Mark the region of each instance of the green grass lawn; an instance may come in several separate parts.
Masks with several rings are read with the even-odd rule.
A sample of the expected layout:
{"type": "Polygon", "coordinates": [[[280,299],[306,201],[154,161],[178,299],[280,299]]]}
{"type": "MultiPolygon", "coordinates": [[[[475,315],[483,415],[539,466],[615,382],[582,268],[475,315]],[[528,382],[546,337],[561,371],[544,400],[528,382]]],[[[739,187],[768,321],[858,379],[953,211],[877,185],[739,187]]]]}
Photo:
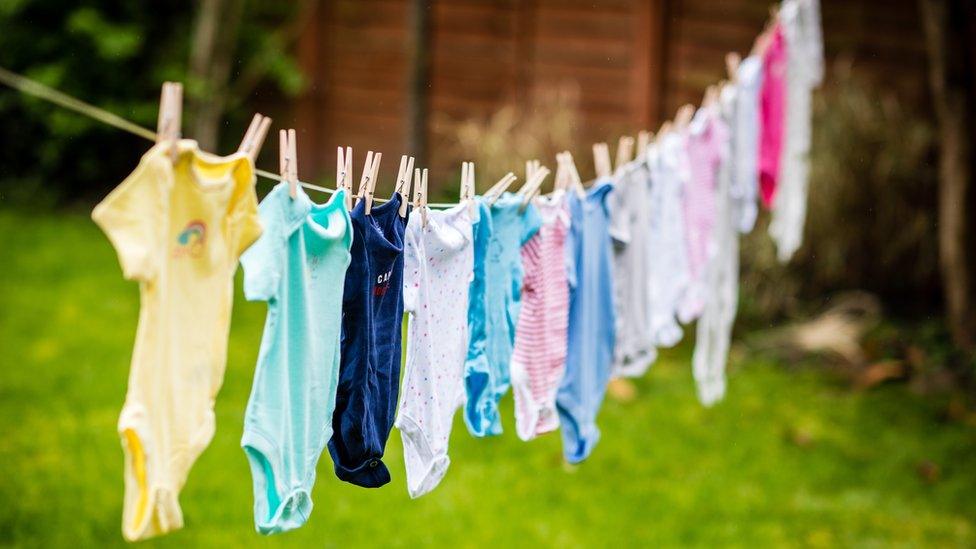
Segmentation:
{"type": "MultiPolygon", "coordinates": [[[[712,409],[703,409],[695,398],[687,345],[666,355],[637,385],[639,394],[633,402],[607,401],[599,418],[604,437],[589,460],[574,470],[563,467],[558,434],[523,444],[513,433],[510,398],[505,401],[505,435],[488,441],[470,438],[457,417],[451,445],[452,466],[440,487],[415,502],[406,495],[399,433],[393,432],[386,455],[394,482],[375,491],[337,482],[326,451],[313,494],[315,508],[305,528],[267,539],[253,531],[251,477],[239,442],[266,306],[243,301],[238,280],[227,371],[217,405],[217,436],[192,471],[181,498],[187,527],[148,544],[174,547],[263,545],[290,546],[539,545],[565,547],[639,545],[752,546],[976,545],[976,428],[944,421],[940,403],[913,395],[900,385],[856,394],[812,368],[788,371],[780,365],[748,356],[733,361],[728,398],[712,409]],[[925,459],[936,463],[942,472],[934,482],[925,482],[915,470],[925,459]]],[[[0,465],[0,544],[49,547],[121,545],[122,455],[115,426],[124,395],[138,308],[138,287],[123,280],[111,245],[85,215],[35,216],[0,212],[0,465]]]]}

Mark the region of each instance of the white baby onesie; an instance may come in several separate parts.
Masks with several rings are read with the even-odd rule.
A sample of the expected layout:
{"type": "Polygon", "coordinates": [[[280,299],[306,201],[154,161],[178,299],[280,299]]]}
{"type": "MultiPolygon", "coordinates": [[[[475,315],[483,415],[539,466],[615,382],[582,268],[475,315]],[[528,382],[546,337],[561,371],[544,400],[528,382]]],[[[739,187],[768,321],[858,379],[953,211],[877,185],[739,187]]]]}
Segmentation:
{"type": "Polygon", "coordinates": [[[648,149],[647,159],[651,174],[651,191],[648,205],[650,258],[653,258],[648,279],[650,287],[652,333],[657,347],[671,347],[681,340],[683,333],[676,319],[677,308],[689,284],[689,271],[684,229],[684,215],[682,205],[682,194],[685,183],[690,176],[684,134],[672,132],[661,137],[660,141],[648,149]]]}
{"type": "Polygon", "coordinates": [[[472,223],[471,211],[466,203],[447,210],[427,212],[427,226],[423,227],[420,212],[415,210],[411,214],[406,228],[403,279],[404,309],[409,315],[405,369],[396,424],[401,433],[409,495],[415,499],[433,490],[445,475],[449,465],[448,444],[455,412],[464,404],[463,370],[467,351],[467,314],[468,290],[473,270],[472,223]]]}
{"type": "MultiPolygon", "coordinates": [[[[730,191],[739,158],[724,151],[718,173],[715,201],[715,224],[712,236],[712,247],[714,252],[705,269],[705,305],[696,327],[696,339],[693,357],[693,372],[700,402],[707,407],[724,398],[726,384],[725,373],[732,329],[737,309],[739,271],[739,256],[738,219],[734,218],[735,208],[734,197],[730,191]]],[[[737,118],[737,87],[728,84],[723,90],[720,97],[720,117],[728,123],[737,118]]],[[[729,149],[736,149],[740,133],[732,132],[732,142],[727,142],[729,149]]]]}
{"type": "Polygon", "coordinates": [[[611,234],[614,245],[614,282],[616,329],[616,340],[612,376],[617,377],[641,377],[656,359],[655,341],[651,325],[651,301],[649,280],[652,262],[649,228],[651,224],[649,203],[651,194],[650,175],[644,157],[622,167],[615,175],[615,188],[609,199],[611,203],[611,234]]]}
{"type": "Polygon", "coordinates": [[[763,74],[762,59],[758,56],[749,56],[741,62],[736,72],[734,116],[728,120],[732,137],[732,177],[729,188],[732,211],[732,220],[741,234],[749,233],[754,227],[758,212],[759,172],[758,166],[759,146],[759,100],[763,74]]]}
{"type": "Polygon", "coordinates": [[[778,189],[773,204],[769,232],[777,246],[777,257],[782,262],[787,262],[801,245],[806,214],[808,190],[809,165],[812,131],[812,91],[820,84],[823,74],[823,52],[819,0],[787,0],[783,4],[779,14],[787,46],[786,103],[787,110],[778,189]]]}

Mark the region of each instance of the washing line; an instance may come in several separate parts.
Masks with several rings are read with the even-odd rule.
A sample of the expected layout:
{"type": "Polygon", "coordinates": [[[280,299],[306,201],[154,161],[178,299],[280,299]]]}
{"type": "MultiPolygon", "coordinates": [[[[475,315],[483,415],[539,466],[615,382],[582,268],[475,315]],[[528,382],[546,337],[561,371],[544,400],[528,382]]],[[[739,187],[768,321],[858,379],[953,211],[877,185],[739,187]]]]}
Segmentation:
{"type": "MultiPolygon", "coordinates": [[[[116,114],[81,100],[29,78],[0,67],[0,83],[4,84],[23,93],[33,96],[107,125],[155,143],[156,139],[156,133],[116,114]]],[[[304,188],[332,195],[336,190],[304,182],[297,182],[304,188]]],[[[280,175],[256,168],[255,172],[257,176],[276,181],[282,181],[280,175]]],[[[428,208],[450,208],[458,203],[429,203],[428,208]]],[[[375,202],[388,202],[388,199],[374,198],[375,202]]]]}

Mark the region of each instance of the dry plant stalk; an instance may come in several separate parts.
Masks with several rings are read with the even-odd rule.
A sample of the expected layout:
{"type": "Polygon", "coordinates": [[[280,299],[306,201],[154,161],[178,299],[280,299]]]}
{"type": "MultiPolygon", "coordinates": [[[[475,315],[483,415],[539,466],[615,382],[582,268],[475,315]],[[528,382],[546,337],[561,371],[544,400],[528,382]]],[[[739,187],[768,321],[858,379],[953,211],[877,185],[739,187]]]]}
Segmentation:
{"type": "MultiPolygon", "coordinates": [[[[450,157],[474,161],[477,168],[478,192],[482,191],[515,167],[523,165],[526,160],[536,158],[542,160],[544,165],[561,150],[574,150],[577,140],[579,113],[579,94],[577,88],[570,85],[536,91],[528,107],[520,108],[510,103],[486,117],[474,118],[459,121],[444,117],[436,117],[433,124],[435,139],[450,152],[450,157]]],[[[522,180],[523,174],[516,172],[522,180]]]]}

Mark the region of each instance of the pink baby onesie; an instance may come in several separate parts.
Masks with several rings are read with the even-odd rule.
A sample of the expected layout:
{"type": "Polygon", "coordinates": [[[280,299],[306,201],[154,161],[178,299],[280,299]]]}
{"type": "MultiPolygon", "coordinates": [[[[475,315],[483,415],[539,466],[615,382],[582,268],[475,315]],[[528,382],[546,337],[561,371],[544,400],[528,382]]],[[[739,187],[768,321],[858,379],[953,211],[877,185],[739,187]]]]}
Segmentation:
{"type": "Polygon", "coordinates": [[[713,235],[716,219],[716,191],[717,174],[728,144],[729,130],[714,108],[702,107],[689,126],[686,145],[689,161],[690,175],[684,187],[683,206],[685,217],[685,235],[688,252],[689,284],[678,312],[679,320],[685,324],[699,317],[704,307],[706,266],[714,253],[713,235]]]}
{"type": "Polygon", "coordinates": [[[521,249],[524,274],[521,311],[518,320],[511,366],[511,383],[513,388],[517,435],[524,440],[530,440],[541,434],[556,430],[560,424],[555,405],[556,395],[565,370],[569,301],[564,245],[570,223],[564,192],[558,191],[553,196],[538,199],[535,203],[542,219],[541,229],[521,249]]]}
{"type": "Polygon", "coordinates": [[[760,99],[760,136],[759,159],[760,183],[762,201],[765,207],[771,207],[775,195],[779,177],[784,125],[786,84],[787,58],[786,45],[781,25],[777,23],[772,32],[771,41],[763,55],[763,81],[760,99]]]}

